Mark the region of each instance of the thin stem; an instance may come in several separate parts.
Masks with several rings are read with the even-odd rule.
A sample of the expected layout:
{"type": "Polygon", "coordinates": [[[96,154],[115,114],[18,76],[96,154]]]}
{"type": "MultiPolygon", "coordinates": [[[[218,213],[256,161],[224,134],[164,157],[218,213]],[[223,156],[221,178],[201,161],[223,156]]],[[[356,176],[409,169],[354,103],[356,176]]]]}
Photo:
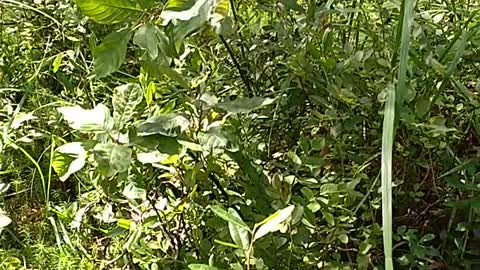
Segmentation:
{"type": "Polygon", "coordinates": [[[249,82],[244,71],[241,67],[234,54],[231,48],[221,34],[219,36],[222,42],[226,48],[228,52],[240,74],[242,80],[247,88],[247,89],[249,93],[253,93],[249,82]]]}

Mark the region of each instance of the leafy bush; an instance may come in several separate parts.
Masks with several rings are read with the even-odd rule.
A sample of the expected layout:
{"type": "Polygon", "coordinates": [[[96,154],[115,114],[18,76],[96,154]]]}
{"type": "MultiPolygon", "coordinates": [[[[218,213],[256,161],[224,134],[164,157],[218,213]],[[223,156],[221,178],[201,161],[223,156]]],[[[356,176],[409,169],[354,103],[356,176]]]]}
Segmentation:
{"type": "Polygon", "coordinates": [[[0,133],[0,184],[1,269],[9,269],[353,269],[475,269],[478,246],[477,115],[479,83],[477,57],[479,23],[478,4],[473,1],[323,1],[313,0],[249,1],[207,0],[185,1],[117,0],[33,1],[4,0],[0,2],[0,133]]]}

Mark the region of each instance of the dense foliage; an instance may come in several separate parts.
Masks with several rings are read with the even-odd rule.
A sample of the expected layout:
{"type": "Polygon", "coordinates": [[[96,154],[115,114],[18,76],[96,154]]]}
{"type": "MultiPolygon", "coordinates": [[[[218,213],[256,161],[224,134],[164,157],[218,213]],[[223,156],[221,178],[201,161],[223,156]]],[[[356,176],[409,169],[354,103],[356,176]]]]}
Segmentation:
{"type": "Polygon", "coordinates": [[[480,5],[477,1],[417,0],[256,0],[74,0],[0,0],[0,269],[189,269],[193,270],[242,269],[417,269],[478,269],[480,252],[479,142],[480,70],[480,5]]]}

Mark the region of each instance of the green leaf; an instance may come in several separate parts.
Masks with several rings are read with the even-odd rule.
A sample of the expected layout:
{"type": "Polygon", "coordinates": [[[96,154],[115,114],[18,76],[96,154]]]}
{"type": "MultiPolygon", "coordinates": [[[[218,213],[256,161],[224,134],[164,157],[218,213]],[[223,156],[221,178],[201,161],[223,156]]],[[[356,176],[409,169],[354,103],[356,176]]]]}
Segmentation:
{"type": "Polygon", "coordinates": [[[114,121],[117,127],[120,129],[125,125],[127,121],[131,120],[135,113],[135,109],[138,104],[140,104],[143,98],[143,92],[141,87],[137,84],[129,83],[131,84],[127,84],[119,86],[114,89],[114,93],[112,103],[114,109],[113,114],[114,121]]]}
{"type": "Polygon", "coordinates": [[[216,215],[226,221],[235,225],[248,231],[250,231],[250,228],[244,223],[242,219],[237,216],[232,214],[229,212],[228,212],[221,207],[219,206],[209,206],[216,215]]]}
{"type": "Polygon", "coordinates": [[[259,223],[254,226],[256,227],[260,227],[256,231],[254,236],[254,240],[256,240],[262,237],[271,232],[274,232],[280,229],[280,227],[281,223],[285,222],[291,215],[295,207],[296,206],[292,205],[280,210],[279,210],[259,223]]]}
{"type": "Polygon", "coordinates": [[[369,261],[370,261],[369,255],[360,255],[356,257],[358,258],[357,259],[358,269],[361,270],[367,270],[369,265],[369,261]]]}
{"type": "Polygon", "coordinates": [[[321,211],[325,219],[330,226],[335,226],[335,221],[334,216],[330,213],[331,212],[321,211]]]}
{"type": "Polygon", "coordinates": [[[190,123],[188,119],[184,115],[175,113],[170,113],[172,114],[167,114],[153,117],[140,124],[137,128],[138,135],[142,136],[146,136],[150,135],[159,134],[166,136],[175,137],[180,133],[185,131],[189,127],[190,123]]]}
{"type": "Polygon", "coordinates": [[[176,100],[174,99],[172,99],[164,105],[162,107],[159,112],[159,114],[167,114],[172,112],[175,108],[176,104],[176,100]]]}
{"type": "Polygon", "coordinates": [[[206,132],[199,132],[198,137],[199,142],[205,152],[206,151],[212,153],[219,153],[218,149],[219,150],[220,150],[226,147],[228,142],[227,140],[220,131],[219,129],[213,129],[206,132]]]}
{"type": "Polygon", "coordinates": [[[95,160],[98,164],[97,168],[100,173],[105,176],[108,177],[114,176],[115,174],[127,171],[130,165],[132,152],[130,148],[123,146],[110,143],[105,144],[97,144],[93,149],[95,160]]]}
{"type": "Polygon", "coordinates": [[[297,2],[296,0],[281,0],[281,1],[285,6],[288,9],[300,12],[303,12],[304,10],[297,2]]]}
{"type": "Polygon", "coordinates": [[[290,150],[287,154],[287,156],[290,162],[295,165],[298,166],[300,166],[302,164],[302,160],[300,158],[295,152],[291,151],[290,150]]]}
{"type": "Polygon", "coordinates": [[[80,170],[84,167],[87,153],[82,143],[78,142],[74,142],[72,143],[68,143],[59,147],[54,154],[52,165],[54,171],[58,174],[61,181],[64,181],[70,177],[74,173],[80,170]]]}
{"type": "Polygon", "coordinates": [[[338,238],[343,244],[347,244],[349,240],[348,236],[346,234],[342,234],[338,236],[338,238]]]}
{"type": "Polygon", "coordinates": [[[189,264],[188,267],[190,270],[219,270],[219,269],[214,267],[203,264],[189,264]]]}
{"type": "MultiPolygon", "coordinates": [[[[232,222],[228,222],[229,231],[231,236],[234,243],[240,247],[245,251],[248,250],[250,244],[250,240],[249,231],[246,229],[239,226],[232,222]]],[[[229,207],[228,212],[231,216],[233,216],[239,220],[241,220],[240,216],[234,209],[230,208],[229,207]]]]}
{"type": "Polygon", "coordinates": [[[110,131],[113,127],[114,122],[110,115],[110,111],[106,106],[102,104],[98,104],[94,109],[90,110],[86,110],[78,106],[61,107],[57,109],[63,116],[65,120],[69,123],[70,127],[81,132],[87,133],[88,132],[105,132],[110,131]]]}
{"type": "Polygon", "coordinates": [[[274,103],[275,99],[266,98],[258,97],[254,97],[252,98],[238,98],[233,101],[227,101],[217,104],[216,107],[231,113],[247,113],[260,108],[274,103]]]}
{"type": "Polygon", "coordinates": [[[52,69],[53,73],[57,73],[57,72],[59,69],[61,65],[63,57],[63,53],[59,53],[55,58],[52,64],[52,69]]]}
{"type": "Polygon", "coordinates": [[[156,59],[152,59],[148,58],[143,62],[142,66],[148,74],[154,78],[161,79],[166,76],[176,82],[184,88],[188,89],[189,85],[188,81],[177,71],[170,67],[170,62],[167,58],[160,54],[156,59]]]}
{"type": "Polygon", "coordinates": [[[417,116],[421,118],[427,114],[430,110],[430,98],[426,96],[422,95],[423,96],[418,96],[416,99],[415,108],[415,112],[417,115],[417,116]]]}
{"type": "Polygon", "coordinates": [[[160,31],[157,26],[152,24],[148,23],[140,27],[136,32],[133,39],[134,44],[138,45],[143,49],[147,51],[148,55],[153,59],[157,58],[159,51],[157,35],[160,31]]]}
{"type": "Polygon", "coordinates": [[[424,242],[433,241],[431,240],[435,239],[435,235],[430,233],[428,234],[427,234],[421,237],[422,238],[418,241],[422,243],[424,242]]]}
{"type": "Polygon", "coordinates": [[[99,23],[106,24],[112,24],[136,19],[141,15],[142,9],[139,4],[135,1],[131,0],[75,0],[75,2],[83,13],[89,17],[93,20],[99,23]]]}
{"type": "Polygon", "coordinates": [[[446,205],[450,207],[456,208],[460,208],[465,209],[474,208],[476,209],[480,208],[480,199],[476,198],[472,198],[472,199],[459,200],[451,202],[448,202],[446,205]]]}
{"type": "Polygon", "coordinates": [[[150,105],[152,103],[153,99],[154,96],[157,90],[156,88],[156,84],[154,82],[150,82],[148,85],[148,86],[145,93],[145,98],[147,105],[150,105]]]}
{"type": "Polygon", "coordinates": [[[129,29],[124,29],[117,31],[113,32],[106,36],[100,45],[96,46],[93,51],[94,61],[94,69],[96,78],[102,78],[119,69],[123,63],[125,59],[126,55],[127,46],[132,34],[129,29]]]}

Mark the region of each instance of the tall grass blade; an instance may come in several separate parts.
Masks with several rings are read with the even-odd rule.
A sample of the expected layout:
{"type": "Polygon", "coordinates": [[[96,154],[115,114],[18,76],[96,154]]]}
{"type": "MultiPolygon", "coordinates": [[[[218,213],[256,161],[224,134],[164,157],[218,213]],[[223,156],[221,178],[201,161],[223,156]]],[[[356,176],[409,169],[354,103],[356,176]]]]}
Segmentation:
{"type": "Polygon", "coordinates": [[[384,112],[384,117],[382,141],[382,162],[381,167],[382,189],[382,207],[383,229],[383,236],[385,260],[385,270],[393,270],[392,249],[392,152],[395,129],[395,90],[392,85],[388,90],[388,94],[384,112]]]}
{"type": "Polygon", "coordinates": [[[401,27],[401,33],[396,36],[401,37],[399,41],[400,43],[398,47],[400,52],[397,90],[390,86],[387,90],[387,100],[385,105],[382,142],[382,162],[381,167],[382,189],[382,207],[383,229],[383,236],[385,260],[385,270],[393,270],[392,239],[392,157],[393,145],[395,134],[395,118],[396,104],[402,105],[403,100],[400,93],[406,93],[406,82],[408,59],[411,26],[413,19],[414,0],[405,0],[402,4],[401,27]]]}

